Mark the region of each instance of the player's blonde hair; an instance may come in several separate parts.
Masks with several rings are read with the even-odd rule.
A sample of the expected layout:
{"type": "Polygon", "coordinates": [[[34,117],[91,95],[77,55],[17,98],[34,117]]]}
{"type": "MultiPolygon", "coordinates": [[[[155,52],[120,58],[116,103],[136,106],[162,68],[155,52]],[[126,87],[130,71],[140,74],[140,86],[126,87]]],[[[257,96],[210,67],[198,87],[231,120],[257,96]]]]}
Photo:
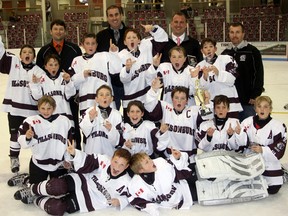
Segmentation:
{"type": "Polygon", "coordinates": [[[262,102],[264,101],[268,103],[270,107],[271,111],[273,107],[272,106],[272,101],[270,97],[268,96],[258,96],[255,100],[254,108],[255,107],[256,109],[257,105],[258,105],[262,102]]]}
{"type": "Polygon", "coordinates": [[[142,152],[138,153],[137,153],[133,155],[132,156],[130,162],[130,167],[132,171],[136,174],[140,174],[139,170],[140,171],[143,168],[141,164],[142,161],[147,157],[149,157],[146,153],[142,152]]]}

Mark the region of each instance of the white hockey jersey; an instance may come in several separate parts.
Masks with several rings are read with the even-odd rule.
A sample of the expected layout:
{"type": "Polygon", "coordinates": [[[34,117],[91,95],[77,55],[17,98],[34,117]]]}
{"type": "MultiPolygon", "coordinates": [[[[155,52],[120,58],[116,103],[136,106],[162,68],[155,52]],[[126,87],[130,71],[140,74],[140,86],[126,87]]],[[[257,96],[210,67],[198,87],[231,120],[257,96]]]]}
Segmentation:
{"type": "Polygon", "coordinates": [[[70,156],[66,153],[67,143],[68,139],[72,140],[72,136],[73,128],[69,119],[65,116],[59,115],[57,114],[50,117],[53,119],[49,121],[39,115],[31,116],[25,119],[23,123],[19,128],[19,134],[18,141],[22,148],[31,148],[32,154],[32,160],[35,165],[42,169],[46,171],[53,171],[57,170],[59,166],[61,166],[64,159],[68,160],[70,156]],[[29,129],[29,124],[34,132],[34,137],[30,140],[26,140],[25,132],[29,129]]]}
{"type": "Polygon", "coordinates": [[[71,65],[72,71],[74,70],[75,74],[71,77],[77,90],[79,90],[79,104],[80,114],[82,114],[85,110],[94,105],[95,102],[96,92],[97,89],[104,84],[108,85],[112,88],[110,74],[116,74],[120,72],[122,67],[121,61],[117,53],[109,52],[98,52],[100,53],[95,53],[93,57],[88,59],[83,56],[79,56],[74,59],[71,65]],[[91,70],[91,75],[86,78],[84,76],[84,70],[91,70]]]}
{"type": "Polygon", "coordinates": [[[73,173],[69,174],[74,179],[75,183],[75,190],[80,209],[80,212],[88,212],[109,207],[108,201],[112,198],[117,198],[120,203],[120,211],[128,205],[127,192],[127,186],[131,179],[129,175],[125,171],[118,176],[114,178],[110,173],[110,158],[104,155],[96,154],[91,155],[87,155],[87,154],[76,149],[76,153],[74,159],[73,158],[74,167],[77,173],[73,173]]]}
{"type": "Polygon", "coordinates": [[[89,154],[97,153],[98,154],[103,154],[107,155],[111,158],[115,150],[115,148],[119,143],[121,138],[121,134],[119,132],[121,129],[122,118],[121,113],[117,110],[112,108],[110,113],[107,119],[104,119],[101,114],[99,107],[96,107],[96,111],[98,112],[98,116],[92,121],[90,121],[89,112],[94,107],[90,107],[90,108],[86,110],[84,114],[80,117],[80,121],[79,125],[82,131],[86,137],[86,143],[84,147],[84,151],[89,154]],[[109,121],[113,126],[109,132],[104,126],[105,121],[109,121]]]}
{"type": "Polygon", "coordinates": [[[12,114],[10,115],[26,117],[38,114],[37,101],[32,98],[31,93],[29,88],[29,84],[32,80],[33,75],[39,78],[45,73],[41,68],[36,65],[31,69],[27,71],[23,67],[20,59],[12,54],[10,54],[5,51],[3,42],[0,39],[0,72],[2,73],[9,74],[8,82],[7,82],[5,95],[1,109],[5,112],[12,114]]]}
{"type": "MultiPolygon", "coordinates": [[[[195,135],[197,127],[197,120],[203,120],[199,116],[199,112],[200,106],[191,106],[183,110],[182,113],[178,114],[174,111],[173,105],[168,103],[164,101],[158,101],[160,90],[156,93],[151,89],[147,92],[146,99],[144,104],[147,111],[152,112],[158,116],[161,122],[169,125],[168,134],[169,132],[169,141],[167,146],[162,146],[162,149],[157,148],[162,151],[166,148],[172,147],[179,150],[187,153],[190,157],[190,162],[194,162],[194,158],[196,153],[197,153],[197,149],[195,141],[195,135]]],[[[210,118],[213,117],[209,115],[204,118],[210,118]]]]}
{"type": "MultiPolygon", "coordinates": [[[[193,202],[190,190],[188,184],[184,179],[177,175],[176,169],[173,165],[162,158],[158,158],[153,160],[154,163],[157,169],[153,174],[148,174],[134,175],[128,187],[129,194],[128,199],[131,205],[135,207],[136,209],[147,212],[151,215],[158,215],[160,214],[152,214],[158,212],[157,208],[178,209],[188,209],[192,206],[193,202]],[[149,175],[154,175],[154,181],[148,184],[145,179],[149,175]]],[[[185,168],[183,166],[185,163],[181,157],[177,163],[183,163],[176,165],[178,171],[185,168]]],[[[189,169],[185,169],[188,175],[191,174],[189,169]]],[[[186,153],[185,159],[187,163],[188,157],[186,153]]],[[[173,163],[176,161],[174,159],[173,163]]]]}
{"type": "Polygon", "coordinates": [[[273,185],[283,185],[283,172],[281,168],[281,164],[280,160],[284,155],[287,142],[287,129],[285,124],[278,121],[272,118],[265,126],[259,129],[255,128],[254,123],[253,125],[255,116],[251,116],[242,121],[241,127],[247,135],[243,141],[249,145],[249,143],[257,143],[261,145],[262,149],[262,153],[265,163],[266,169],[263,175],[267,181],[268,186],[273,185]]]}
{"type": "Polygon", "coordinates": [[[153,122],[147,120],[142,122],[142,123],[139,127],[135,128],[133,128],[130,124],[126,123],[124,124],[123,129],[123,137],[126,141],[127,140],[129,139],[132,143],[133,145],[131,149],[123,145],[123,148],[127,149],[131,154],[135,154],[140,152],[144,152],[148,154],[149,156],[153,154],[154,150],[155,149],[159,146],[166,146],[169,144],[165,144],[169,141],[169,138],[168,133],[164,133],[161,135],[153,122]]]}
{"type": "MultiPolygon", "coordinates": [[[[230,108],[229,112],[239,112],[243,111],[242,107],[239,100],[238,95],[236,88],[234,84],[235,84],[237,63],[236,62],[231,56],[227,55],[219,55],[213,65],[219,70],[219,73],[217,77],[214,72],[210,70],[208,77],[208,90],[210,94],[211,100],[213,100],[216,95],[226,95],[229,99],[230,104],[230,108]]],[[[200,69],[206,66],[208,67],[212,65],[204,60],[199,63],[198,63],[196,67],[200,65],[200,69]]]]}
{"type": "Polygon", "coordinates": [[[56,110],[55,108],[54,114],[59,114],[67,116],[71,121],[72,125],[74,126],[73,116],[72,115],[69,103],[69,99],[76,94],[76,89],[72,81],[68,83],[62,78],[63,72],[61,72],[58,77],[54,80],[50,79],[46,74],[42,76],[39,83],[35,83],[31,82],[29,84],[33,98],[36,100],[40,99],[43,95],[48,95],[52,97],[56,102],[56,110]]]}
{"type": "MultiPolygon", "coordinates": [[[[161,63],[157,69],[156,71],[153,65],[151,65],[148,69],[147,74],[149,74],[149,76],[155,76],[151,78],[153,78],[157,76],[162,78],[163,82],[163,101],[165,101],[169,103],[172,103],[171,93],[175,87],[181,86],[185,87],[190,90],[189,91],[189,95],[188,106],[195,105],[195,101],[194,97],[195,91],[195,81],[197,77],[193,78],[191,77],[190,70],[194,69],[195,68],[189,65],[181,71],[175,71],[171,63],[161,63]]],[[[200,81],[200,83],[204,81],[203,77],[200,81]]]]}
{"type": "Polygon", "coordinates": [[[202,122],[199,127],[197,131],[196,141],[198,148],[206,152],[212,151],[215,150],[228,150],[226,151],[236,150],[241,146],[245,146],[246,142],[243,141],[243,136],[244,138],[245,134],[242,130],[239,135],[235,133],[230,137],[227,132],[227,131],[231,124],[232,129],[234,130],[237,125],[237,121],[240,124],[238,119],[234,118],[228,118],[226,122],[220,127],[222,128],[217,127],[214,120],[210,120],[202,122]],[[210,142],[207,138],[207,131],[210,127],[211,128],[215,129],[211,140],[210,142]]]}
{"type": "Polygon", "coordinates": [[[140,52],[140,54],[137,58],[130,52],[126,49],[120,50],[119,55],[123,65],[126,65],[126,60],[130,58],[132,62],[135,61],[131,67],[129,72],[126,71],[126,66],[123,67],[120,73],[120,79],[124,86],[124,92],[123,105],[122,103],[123,108],[127,108],[128,103],[133,100],[144,101],[146,92],[151,88],[149,87],[150,83],[148,83],[145,77],[145,73],[153,61],[153,57],[152,53],[153,45],[151,41],[154,40],[157,42],[163,42],[168,41],[168,36],[166,32],[160,27],[156,25],[157,30],[155,32],[151,32],[152,37],[142,39],[140,44],[138,48],[140,52]]]}

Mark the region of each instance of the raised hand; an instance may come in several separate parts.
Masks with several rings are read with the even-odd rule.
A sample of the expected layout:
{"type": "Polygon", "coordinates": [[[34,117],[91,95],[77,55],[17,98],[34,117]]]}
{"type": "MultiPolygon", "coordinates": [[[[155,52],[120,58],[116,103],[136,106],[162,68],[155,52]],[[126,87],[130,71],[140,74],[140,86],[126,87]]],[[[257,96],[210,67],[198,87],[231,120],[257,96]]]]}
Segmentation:
{"type": "Polygon", "coordinates": [[[110,44],[109,51],[114,52],[118,52],[119,49],[118,48],[112,41],[112,39],[110,39],[110,44]]]}
{"type": "Polygon", "coordinates": [[[108,120],[104,120],[103,126],[109,131],[112,129],[112,125],[108,120]]]}
{"type": "Polygon", "coordinates": [[[35,83],[35,84],[40,82],[41,78],[42,77],[38,78],[34,73],[32,76],[32,82],[35,83]]]}
{"type": "Polygon", "coordinates": [[[69,82],[71,78],[70,74],[68,73],[64,70],[62,70],[63,73],[62,78],[67,82],[69,82]]]}
{"type": "Polygon", "coordinates": [[[214,133],[215,129],[211,127],[209,128],[208,128],[206,133],[207,133],[208,136],[212,137],[214,133]]]}
{"type": "Polygon", "coordinates": [[[189,69],[190,74],[192,78],[197,77],[199,73],[200,69],[200,66],[197,66],[197,67],[189,69]]]}
{"type": "Polygon", "coordinates": [[[237,124],[234,130],[234,131],[239,135],[241,131],[241,126],[239,122],[237,120],[237,124]]]}
{"type": "Polygon", "coordinates": [[[73,156],[75,156],[75,149],[74,140],[72,140],[72,144],[68,138],[67,143],[67,149],[66,149],[69,154],[73,156]]]}
{"type": "Polygon", "coordinates": [[[153,25],[145,25],[141,24],[141,26],[145,29],[145,33],[148,33],[154,29],[153,25]]]}
{"type": "Polygon", "coordinates": [[[153,66],[158,67],[160,64],[161,59],[162,55],[162,53],[159,54],[158,52],[153,58],[153,66]]]}
{"type": "Polygon", "coordinates": [[[231,125],[231,123],[229,123],[229,128],[227,129],[227,133],[230,137],[231,136],[234,134],[234,131],[231,125]]]}
{"type": "Polygon", "coordinates": [[[127,148],[131,149],[133,145],[133,144],[129,138],[128,140],[126,140],[124,144],[127,148]]]}
{"type": "Polygon", "coordinates": [[[133,62],[131,58],[128,58],[126,61],[126,66],[125,64],[126,68],[126,71],[130,71],[130,70],[132,66],[136,61],[134,60],[133,62]]]}
{"type": "Polygon", "coordinates": [[[96,109],[96,102],[93,107],[89,112],[89,117],[90,121],[94,120],[98,115],[98,113],[96,109]]]}
{"type": "Polygon", "coordinates": [[[172,147],[170,147],[171,151],[171,152],[173,156],[176,160],[180,159],[181,155],[181,152],[179,150],[175,149],[172,147]]]}
{"type": "Polygon", "coordinates": [[[25,134],[27,139],[29,140],[33,138],[34,136],[35,135],[33,130],[30,124],[29,125],[29,129],[27,130],[25,134]]]}
{"type": "Polygon", "coordinates": [[[162,87],[163,85],[163,84],[160,79],[160,77],[157,77],[153,79],[151,86],[154,91],[156,91],[162,87]]]}

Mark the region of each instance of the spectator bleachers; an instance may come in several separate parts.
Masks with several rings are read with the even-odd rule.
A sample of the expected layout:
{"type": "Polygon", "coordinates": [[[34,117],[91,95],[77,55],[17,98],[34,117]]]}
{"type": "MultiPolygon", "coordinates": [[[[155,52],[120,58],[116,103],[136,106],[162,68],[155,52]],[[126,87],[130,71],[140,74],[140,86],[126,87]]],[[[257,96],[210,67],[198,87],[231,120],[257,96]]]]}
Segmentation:
{"type": "Polygon", "coordinates": [[[67,12],[65,13],[64,14],[64,20],[66,24],[67,32],[66,40],[67,38],[67,40],[77,44],[82,40],[84,35],[88,30],[88,27],[89,17],[87,12],[67,12]],[[78,41],[78,33],[76,32],[79,32],[79,39],[80,41],[78,41]]]}

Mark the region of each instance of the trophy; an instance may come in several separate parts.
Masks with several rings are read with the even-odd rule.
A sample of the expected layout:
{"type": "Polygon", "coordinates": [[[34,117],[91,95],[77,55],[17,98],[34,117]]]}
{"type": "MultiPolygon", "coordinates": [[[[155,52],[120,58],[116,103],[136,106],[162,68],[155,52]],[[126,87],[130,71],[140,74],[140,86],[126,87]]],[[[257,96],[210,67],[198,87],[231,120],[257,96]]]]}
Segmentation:
{"type": "Polygon", "coordinates": [[[204,90],[200,88],[200,79],[198,79],[200,78],[196,79],[195,83],[195,87],[196,91],[195,94],[196,104],[202,107],[200,109],[200,114],[201,116],[205,116],[210,114],[212,113],[211,109],[205,106],[205,92],[204,90]]]}

